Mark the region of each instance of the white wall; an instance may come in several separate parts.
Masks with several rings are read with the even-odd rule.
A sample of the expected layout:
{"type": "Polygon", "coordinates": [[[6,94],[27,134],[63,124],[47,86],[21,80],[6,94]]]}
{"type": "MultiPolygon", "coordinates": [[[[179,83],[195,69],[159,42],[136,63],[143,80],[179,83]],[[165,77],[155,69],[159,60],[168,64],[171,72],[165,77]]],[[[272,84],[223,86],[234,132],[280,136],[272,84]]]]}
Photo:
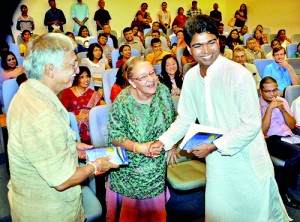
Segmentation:
{"type": "MultiPolygon", "coordinates": [[[[287,0],[283,2],[282,0],[260,0],[259,2],[256,0],[232,1],[228,0],[221,0],[217,1],[213,0],[198,0],[198,7],[201,8],[203,13],[208,14],[212,10],[212,6],[216,1],[219,5],[219,9],[222,13],[223,17],[223,23],[227,26],[227,22],[233,15],[235,11],[239,8],[240,4],[245,3],[248,8],[248,20],[247,24],[251,31],[257,24],[261,24],[265,27],[268,27],[272,29],[272,33],[277,33],[278,30],[283,28],[286,29],[288,38],[292,33],[300,33],[300,25],[299,12],[300,0],[287,0]]],[[[124,27],[129,26],[137,10],[139,10],[141,3],[146,2],[148,3],[148,9],[154,21],[157,20],[157,13],[161,6],[162,0],[150,0],[146,1],[142,0],[106,0],[106,5],[105,9],[109,11],[112,18],[111,23],[112,28],[118,32],[118,36],[121,36],[121,31],[124,27]]],[[[19,4],[26,4],[28,7],[28,14],[34,18],[36,27],[33,33],[41,34],[47,32],[47,28],[44,24],[44,18],[45,12],[49,9],[48,0],[24,0],[19,4]]],[[[67,24],[63,27],[65,31],[72,31],[74,22],[71,17],[71,5],[78,1],[74,0],[56,0],[57,8],[62,9],[67,20],[67,24]]],[[[191,6],[192,0],[185,1],[179,0],[168,1],[168,10],[171,10],[172,21],[176,15],[178,7],[183,7],[186,13],[191,6]]],[[[95,23],[93,19],[95,11],[98,10],[98,0],[83,0],[83,2],[89,5],[90,17],[88,21],[92,33],[96,33],[95,23]]],[[[17,7],[13,21],[14,21],[13,32],[15,37],[20,33],[15,29],[16,19],[20,14],[20,9],[17,7]]],[[[230,27],[226,27],[228,31],[230,27]]]]}

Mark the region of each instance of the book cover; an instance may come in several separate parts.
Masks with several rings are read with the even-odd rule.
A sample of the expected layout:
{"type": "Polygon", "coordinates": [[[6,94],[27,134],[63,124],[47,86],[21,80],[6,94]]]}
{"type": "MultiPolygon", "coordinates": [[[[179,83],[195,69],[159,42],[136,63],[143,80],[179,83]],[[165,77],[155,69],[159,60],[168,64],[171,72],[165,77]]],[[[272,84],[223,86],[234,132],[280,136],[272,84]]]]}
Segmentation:
{"type": "Polygon", "coordinates": [[[187,150],[191,148],[193,148],[201,144],[209,144],[213,142],[216,139],[222,136],[222,131],[219,129],[207,126],[194,123],[189,127],[189,128],[186,134],[179,147],[183,150],[187,150]]]}
{"type": "Polygon", "coordinates": [[[124,166],[129,164],[129,161],[125,148],[121,146],[116,147],[112,146],[110,147],[100,147],[87,150],[86,151],[86,156],[87,161],[94,161],[95,159],[107,156],[111,156],[110,162],[117,164],[121,166],[124,166]]]}
{"type": "Polygon", "coordinates": [[[281,140],[288,143],[293,144],[300,144],[300,140],[299,136],[295,135],[291,136],[281,137],[281,140]]]}

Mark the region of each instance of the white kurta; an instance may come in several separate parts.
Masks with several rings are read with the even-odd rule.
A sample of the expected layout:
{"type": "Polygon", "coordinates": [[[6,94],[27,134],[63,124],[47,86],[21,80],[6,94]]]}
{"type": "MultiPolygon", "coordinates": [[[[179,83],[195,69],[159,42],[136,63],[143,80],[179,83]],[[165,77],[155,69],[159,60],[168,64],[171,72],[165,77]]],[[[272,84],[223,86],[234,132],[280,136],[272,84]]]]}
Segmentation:
{"type": "Polygon", "coordinates": [[[178,106],[178,116],[167,132],[158,139],[166,145],[165,149],[170,149],[171,146],[184,136],[190,124],[198,118],[200,124],[220,128],[225,134],[214,142],[218,149],[206,157],[206,171],[205,220],[215,222],[261,222],[276,221],[281,222],[291,220],[288,216],[278,191],[277,184],[275,180],[273,167],[261,129],[261,118],[259,102],[254,80],[250,72],[245,68],[234,62],[219,56],[213,65],[209,66],[205,79],[200,74],[199,64],[192,68],[186,74],[178,106]]]}

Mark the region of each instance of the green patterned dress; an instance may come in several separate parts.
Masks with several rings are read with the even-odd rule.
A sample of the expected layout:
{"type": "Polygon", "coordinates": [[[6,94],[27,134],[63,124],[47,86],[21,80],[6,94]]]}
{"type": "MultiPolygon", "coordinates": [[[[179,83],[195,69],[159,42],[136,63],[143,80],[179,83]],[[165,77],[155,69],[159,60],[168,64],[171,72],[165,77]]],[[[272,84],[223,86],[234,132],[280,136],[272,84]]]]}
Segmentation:
{"type": "MultiPolygon", "coordinates": [[[[150,105],[142,104],[138,103],[133,97],[130,92],[130,86],[122,90],[112,105],[109,116],[109,122],[108,126],[109,136],[109,144],[112,145],[112,141],[115,140],[122,144],[127,139],[141,143],[154,141],[167,130],[175,119],[176,113],[169,90],[165,85],[159,83],[156,92],[150,105]]],[[[110,177],[110,189],[124,196],[136,199],[144,199],[153,198],[161,194],[165,189],[166,161],[164,156],[166,152],[162,151],[159,157],[155,158],[149,158],[144,155],[127,151],[130,163],[128,167],[122,167],[117,171],[111,172],[110,177]]]]}

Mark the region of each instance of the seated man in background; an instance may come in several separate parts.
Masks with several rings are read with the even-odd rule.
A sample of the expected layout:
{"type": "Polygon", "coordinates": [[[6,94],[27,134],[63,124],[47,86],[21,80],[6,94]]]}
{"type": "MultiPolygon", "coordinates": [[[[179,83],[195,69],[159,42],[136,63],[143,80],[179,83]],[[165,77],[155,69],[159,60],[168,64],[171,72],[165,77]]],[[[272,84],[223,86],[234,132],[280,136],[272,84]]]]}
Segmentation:
{"type": "Polygon", "coordinates": [[[113,42],[113,47],[116,49],[118,49],[118,42],[117,37],[111,34],[111,26],[108,24],[104,24],[103,27],[103,32],[106,34],[107,38],[111,38],[113,42]]]}
{"type": "Polygon", "coordinates": [[[220,53],[223,56],[231,60],[232,58],[232,50],[228,48],[226,48],[227,39],[226,36],[222,35],[219,36],[220,53]]]}
{"type": "Polygon", "coordinates": [[[256,67],[254,64],[246,63],[245,62],[246,55],[245,50],[242,46],[236,46],[233,51],[233,55],[232,60],[242,65],[248,69],[251,73],[252,74],[257,86],[257,89],[259,89],[259,85],[261,80],[260,76],[256,67]]]}
{"type": "Polygon", "coordinates": [[[264,59],[265,57],[263,50],[259,47],[256,46],[256,39],[252,37],[249,37],[246,42],[246,51],[245,49],[246,55],[246,62],[249,63],[254,63],[252,62],[256,59],[264,59]]]}
{"type": "Polygon", "coordinates": [[[263,77],[269,76],[274,78],[277,82],[280,95],[281,97],[283,94],[284,90],[287,86],[294,85],[298,85],[298,80],[297,76],[294,71],[294,70],[291,65],[290,66],[286,59],[285,61],[286,53],[285,48],[280,45],[279,46],[275,46],[273,49],[273,53],[274,61],[270,64],[266,66],[263,73],[263,77]]]}
{"type": "Polygon", "coordinates": [[[159,38],[155,38],[151,40],[151,45],[153,52],[147,55],[145,60],[148,61],[153,65],[161,65],[162,59],[165,55],[170,54],[170,52],[163,51],[161,40],[159,38]]]}
{"type": "Polygon", "coordinates": [[[271,45],[272,50],[265,55],[266,59],[274,59],[273,54],[273,48],[276,46],[281,45],[280,40],[275,38],[275,39],[272,40],[270,45],[271,45]]]}
{"type": "Polygon", "coordinates": [[[163,32],[160,32],[159,28],[159,22],[155,21],[157,22],[153,22],[152,24],[152,28],[150,32],[149,30],[148,34],[147,32],[144,38],[145,40],[148,36],[152,36],[152,32],[155,31],[159,31],[160,33],[160,36],[162,36],[166,38],[169,48],[170,46],[170,40],[168,36],[163,32]]]}
{"type": "Polygon", "coordinates": [[[152,31],[152,32],[151,36],[146,37],[145,40],[145,48],[147,48],[151,47],[151,40],[155,38],[157,38],[161,40],[162,47],[164,48],[168,48],[168,44],[166,38],[164,36],[160,36],[160,32],[158,31],[152,31]]]}
{"type": "Polygon", "coordinates": [[[271,77],[264,77],[260,83],[260,90],[261,96],[259,100],[261,109],[262,119],[262,130],[265,136],[267,136],[266,141],[270,155],[276,157],[285,161],[282,174],[278,182],[279,190],[285,204],[290,207],[300,209],[299,201],[294,196],[296,191],[292,189],[297,189],[297,182],[300,166],[300,146],[298,145],[288,143],[281,140],[282,137],[294,135],[292,131],[294,128],[296,122],[288,103],[285,99],[278,96],[278,86],[276,80],[271,77]]]}
{"type": "Polygon", "coordinates": [[[123,35],[125,39],[125,41],[123,41],[120,43],[120,47],[125,44],[130,46],[132,50],[133,49],[137,49],[141,57],[142,55],[143,57],[145,50],[145,49],[142,43],[138,40],[134,39],[134,35],[132,31],[131,27],[126,27],[123,31],[123,35]]]}

